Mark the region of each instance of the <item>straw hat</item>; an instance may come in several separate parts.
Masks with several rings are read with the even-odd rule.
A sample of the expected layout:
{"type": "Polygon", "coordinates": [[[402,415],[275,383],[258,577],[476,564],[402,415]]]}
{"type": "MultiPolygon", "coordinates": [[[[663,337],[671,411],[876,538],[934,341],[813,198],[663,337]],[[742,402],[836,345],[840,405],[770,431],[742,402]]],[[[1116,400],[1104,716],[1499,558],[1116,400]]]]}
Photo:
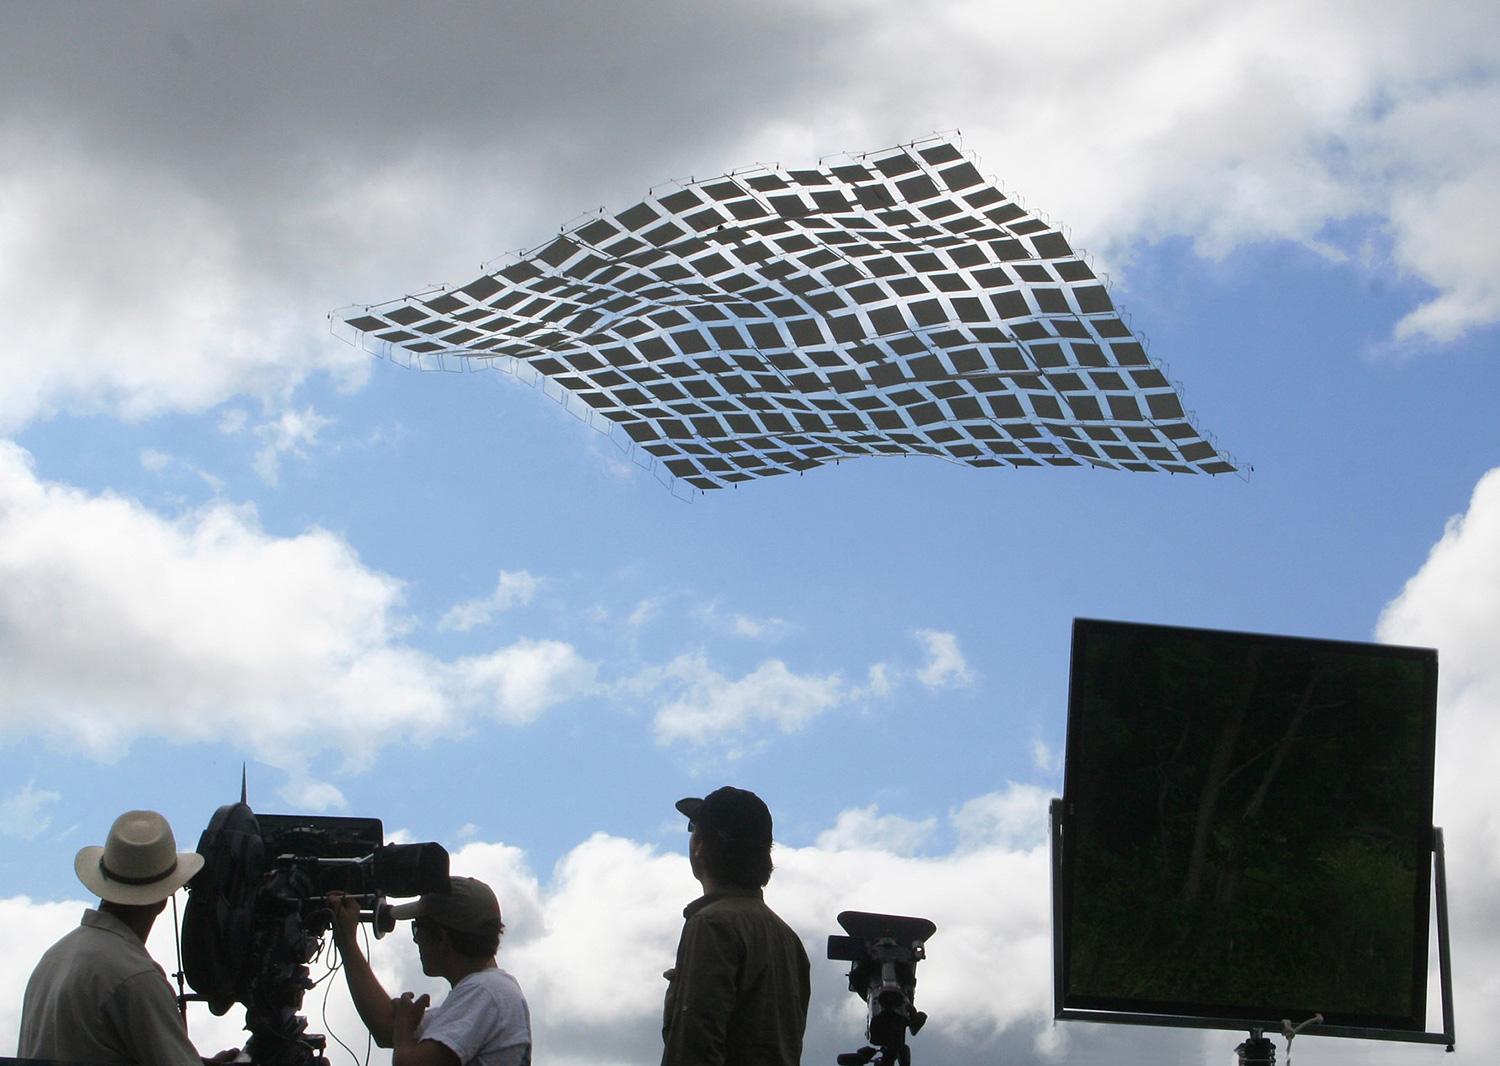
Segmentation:
{"type": "Polygon", "coordinates": [[[75,857],[75,871],[82,884],[104,901],[126,905],[149,905],[165,900],[192,878],[204,865],[204,857],[194,852],[178,852],[171,828],[163,816],[157,812],[135,810],[121,815],[112,825],[105,845],[83,847],[75,857]]]}

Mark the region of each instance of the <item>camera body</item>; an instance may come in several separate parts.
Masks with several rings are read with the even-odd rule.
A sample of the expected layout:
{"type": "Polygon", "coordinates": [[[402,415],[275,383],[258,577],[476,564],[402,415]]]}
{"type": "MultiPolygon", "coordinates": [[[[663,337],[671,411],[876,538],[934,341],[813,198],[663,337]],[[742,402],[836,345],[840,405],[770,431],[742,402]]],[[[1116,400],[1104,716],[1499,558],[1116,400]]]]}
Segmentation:
{"type": "Polygon", "coordinates": [[[190,883],[182,930],[183,974],[199,998],[220,1016],[236,1003],[246,1006],[247,1053],[257,1066],[319,1066],[326,1038],[306,1032],[306,1020],[297,1014],[310,983],[308,966],[334,919],[324,897],[335,890],[360,900],[363,920],[371,922],[377,938],[393,926],[384,898],[448,890],[448,855],[439,844],[385,845],[380,819],[289,815],[256,815],[244,801],[219,807],[201,837],[197,851],[205,857],[204,869],[190,883]]]}
{"type": "Polygon", "coordinates": [[[925,956],[925,942],[936,932],[936,926],[928,919],[845,910],[837,919],[848,935],[829,936],[827,958],[853,963],[848,975],[850,991],[865,1000],[868,1008],[866,1037],[874,1046],[852,1055],[839,1055],[840,1063],[911,1061],[905,1035],[918,1033],[928,1017],[914,1007],[915,967],[925,956]]]}

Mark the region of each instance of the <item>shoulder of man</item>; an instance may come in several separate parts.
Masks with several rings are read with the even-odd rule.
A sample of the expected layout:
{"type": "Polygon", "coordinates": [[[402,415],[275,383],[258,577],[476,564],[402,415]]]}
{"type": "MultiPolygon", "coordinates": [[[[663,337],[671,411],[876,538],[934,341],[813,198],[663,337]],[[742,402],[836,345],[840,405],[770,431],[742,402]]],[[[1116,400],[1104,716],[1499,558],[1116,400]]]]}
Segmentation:
{"type": "Polygon", "coordinates": [[[689,914],[689,919],[701,916],[705,921],[717,923],[752,923],[779,926],[790,930],[790,926],[768,905],[759,891],[744,890],[710,897],[700,909],[689,914]]]}
{"type": "Polygon", "coordinates": [[[496,968],[480,971],[466,977],[454,986],[439,1006],[429,1013],[436,1025],[438,1021],[475,1014],[500,1020],[526,1020],[529,1016],[529,1008],[518,981],[505,970],[496,968]]]}
{"type": "Polygon", "coordinates": [[[42,964],[65,967],[83,965],[102,976],[118,982],[143,974],[153,974],[165,984],[165,972],[149,953],[137,936],[115,918],[89,910],[79,925],[54,944],[43,957],[42,964]]]}
{"type": "Polygon", "coordinates": [[[707,918],[721,918],[725,916],[769,912],[760,890],[742,889],[728,889],[700,898],[684,909],[684,917],[690,920],[703,916],[707,918]]]}
{"type": "Polygon", "coordinates": [[[466,1063],[488,1048],[492,1050],[531,1046],[529,1009],[516,979],[505,970],[489,969],[464,977],[450,992],[440,1005],[427,1013],[419,1030],[420,1039],[441,1043],[466,1063]]]}

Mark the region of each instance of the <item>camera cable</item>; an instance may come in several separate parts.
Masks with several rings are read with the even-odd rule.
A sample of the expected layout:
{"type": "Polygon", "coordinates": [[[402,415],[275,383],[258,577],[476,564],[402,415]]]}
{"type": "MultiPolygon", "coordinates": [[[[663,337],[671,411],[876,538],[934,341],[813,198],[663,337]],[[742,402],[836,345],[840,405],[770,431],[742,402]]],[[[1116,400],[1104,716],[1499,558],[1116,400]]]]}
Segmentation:
{"type": "MultiPolygon", "coordinates": [[[[326,1032],[350,1057],[355,1066],[369,1066],[373,1043],[372,1036],[367,1032],[367,1044],[363,1062],[355,1051],[336,1034],[328,1016],[328,1000],[333,982],[328,980],[343,967],[343,962],[336,949],[331,943],[331,938],[320,938],[317,957],[322,957],[327,950],[326,964],[329,968],[315,984],[327,982],[324,986],[321,1008],[322,1020],[326,1032]]],[[[361,929],[365,942],[365,949],[368,954],[370,948],[368,930],[361,929]]]]}

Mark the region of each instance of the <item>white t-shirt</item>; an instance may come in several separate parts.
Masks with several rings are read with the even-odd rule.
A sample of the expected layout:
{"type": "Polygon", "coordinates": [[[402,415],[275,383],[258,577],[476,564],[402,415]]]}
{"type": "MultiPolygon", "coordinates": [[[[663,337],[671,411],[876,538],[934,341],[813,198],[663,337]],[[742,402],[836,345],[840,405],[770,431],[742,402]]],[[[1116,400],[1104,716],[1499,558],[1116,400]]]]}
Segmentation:
{"type": "Polygon", "coordinates": [[[528,1006],[516,980],[506,971],[495,968],[478,971],[461,979],[440,1005],[425,1012],[416,1032],[417,1040],[434,1040],[449,1048],[465,1066],[531,1066],[531,1037],[528,1006]]]}

